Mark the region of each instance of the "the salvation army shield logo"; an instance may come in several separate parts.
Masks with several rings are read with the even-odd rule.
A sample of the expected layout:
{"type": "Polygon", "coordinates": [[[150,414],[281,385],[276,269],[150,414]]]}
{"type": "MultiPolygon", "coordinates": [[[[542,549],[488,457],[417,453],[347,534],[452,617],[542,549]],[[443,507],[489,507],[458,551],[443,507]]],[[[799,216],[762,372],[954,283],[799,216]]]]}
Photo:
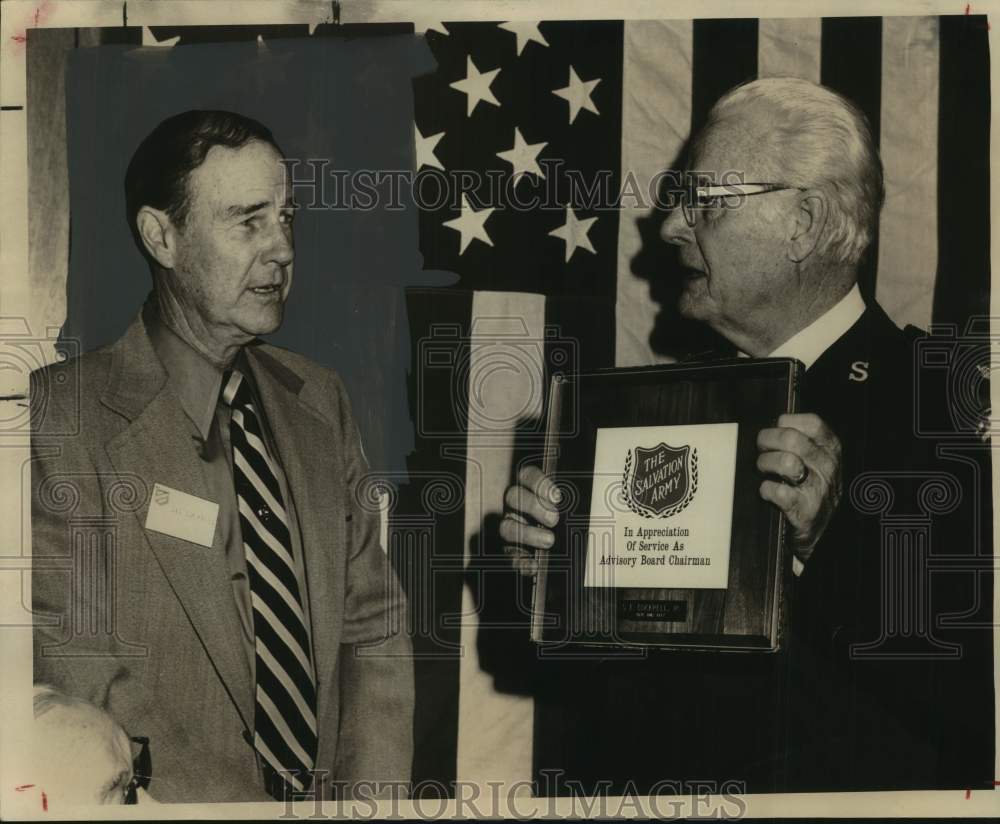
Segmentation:
{"type": "Polygon", "coordinates": [[[662,442],[653,448],[637,447],[627,453],[623,477],[623,491],[625,500],[631,510],[647,518],[667,518],[683,510],[692,500],[698,486],[697,451],[689,446],[673,447],[662,442]]]}

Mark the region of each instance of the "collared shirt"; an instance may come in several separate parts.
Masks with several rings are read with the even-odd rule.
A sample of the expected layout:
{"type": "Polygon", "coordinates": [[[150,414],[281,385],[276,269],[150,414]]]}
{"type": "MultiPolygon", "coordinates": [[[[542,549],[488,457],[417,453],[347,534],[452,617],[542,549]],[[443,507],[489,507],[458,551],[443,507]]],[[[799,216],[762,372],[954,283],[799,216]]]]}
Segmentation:
{"type": "MultiPolygon", "coordinates": [[[[844,297],[822,315],[776,348],[767,357],[778,357],[795,358],[802,362],[808,371],[818,358],[849,330],[863,314],[866,308],[859,287],[856,283],[844,297]]],[[[793,572],[797,577],[803,571],[804,565],[797,557],[793,557],[793,572]]],[[[746,353],[740,352],[740,357],[747,357],[746,353]]]]}
{"type": "MultiPolygon", "coordinates": [[[[152,310],[143,314],[154,350],[167,373],[169,387],[176,396],[190,423],[191,443],[180,447],[192,449],[199,458],[211,499],[220,506],[217,524],[229,567],[232,589],[242,626],[243,644],[252,684],[255,678],[255,646],[250,589],[234,482],[230,431],[231,409],[221,398],[222,370],[204,357],[166,324],[155,309],[155,298],[152,310]]],[[[312,639],[310,612],[300,530],[293,500],[250,366],[242,349],[233,364],[243,375],[250,389],[262,428],[266,447],[275,460],[277,479],[288,516],[296,578],[303,603],[307,631],[312,639]]]]}
{"type": "Polygon", "coordinates": [[[864,312],[866,307],[859,288],[856,283],[852,288],[841,300],[813,322],[783,343],[772,352],[768,357],[788,357],[795,358],[802,362],[808,370],[824,352],[838,340],[854,325],[864,312]]]}

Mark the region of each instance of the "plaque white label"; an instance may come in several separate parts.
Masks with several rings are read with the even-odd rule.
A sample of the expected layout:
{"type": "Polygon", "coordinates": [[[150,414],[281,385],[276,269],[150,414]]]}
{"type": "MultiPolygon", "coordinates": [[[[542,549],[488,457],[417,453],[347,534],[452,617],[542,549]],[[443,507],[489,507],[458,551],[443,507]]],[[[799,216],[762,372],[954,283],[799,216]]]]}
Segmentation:
{"type": "Polygon", "coordinates": [[[585,587],[695,588],[725,589],[728,582],[738,423],[602,428],[597,430],[594,481],[587,539],[585,587]]]}

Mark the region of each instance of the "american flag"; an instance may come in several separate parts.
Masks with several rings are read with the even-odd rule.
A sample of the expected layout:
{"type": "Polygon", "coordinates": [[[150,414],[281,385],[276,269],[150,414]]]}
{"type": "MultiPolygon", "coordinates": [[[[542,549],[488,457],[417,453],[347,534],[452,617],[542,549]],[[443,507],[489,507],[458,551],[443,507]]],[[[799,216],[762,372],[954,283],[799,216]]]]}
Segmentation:
{"type": "Polygon", "coordinates": [[[451,556],[458,571],[435,590],[434,614],[452,618],[436,631],[460,648],[442,660],[420,664],[417,779],[530,781],[543,764],[559,763],[559,700],[537,698],[520,605],[527,601],[523,585],[505,570],[496,528],[505,488],[522,462],[537,461],[545,379],[568,348],[578,367],[628,366],[670,361],[685,345],[698,343],[673,312],[669,253],[656,239],[656,216],[633,198],[595,204],[569,185],[573,176],[592,182],[600,176],[612,194],[631,176],[641,182],[683,161],[684,144],[722,93],[738,83],[764,76],[798,76],[828,85],[860,105],[874,129],[885,168],[887,195],[878,235],[863,265],[861,284],[866,296],[876,298],[899,325],[964,324],[989,306],[989,58],[984,15],[865,18],[420,23],[439,68],[414,82],[415,170],[470,171],[507,179],[521,172],[518,195],[559,193],[543,206],[518,211],[492,202],[485,182],[462,202],[420,212],[420,245],[427,267],[458,272],[461,281],[449,292],[411,290],[408,301],[416,374],[422,369],[418,347],[451,324],[459,383],[423,385],[439,401],[426,416],[457,435],[450,442],[418,428],[413,466],[466,474],[464,510],[438,520],[435,542],[436,565],[451,556]]]}

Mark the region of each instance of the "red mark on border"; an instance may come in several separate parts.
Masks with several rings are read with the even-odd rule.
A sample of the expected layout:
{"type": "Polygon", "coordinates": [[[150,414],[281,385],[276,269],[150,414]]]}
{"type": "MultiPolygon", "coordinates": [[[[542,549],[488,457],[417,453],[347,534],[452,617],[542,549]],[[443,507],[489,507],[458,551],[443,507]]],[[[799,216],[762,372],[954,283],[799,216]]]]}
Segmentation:
{"type": "Polygon", "coordinates": [[[43,790],[41,793],[41,797],[42,809],[47,812],[48,808],[47,795],[43,790]]]}
{"type": "Polygon", "coordinates": [[[971,789],[966,789],[965,794],[965,799],[968,800],[971,798],[971,789]]]}
{"type": "Polygon", "coordinates": [[[35,784],[26,784],[15,787],[15,792],[22,792],[27,789],[35,787],[35,784]]]}
{"type": "Polygon", "coordinates": [[[971,4],[967,4],[965,8],[965,15],[970,15],[971,9],[971,4]]]}
{"type": "MultiPolygon", "coordinates": [[[[51,7],[49,0],[45,0],[35,8],[32,16],[33,26],[37,28],[50,17],[51,7]]],[[[12,36],[11,40],[19,46],[26,44],[27,34],[26,30],[12,36]]]]}

